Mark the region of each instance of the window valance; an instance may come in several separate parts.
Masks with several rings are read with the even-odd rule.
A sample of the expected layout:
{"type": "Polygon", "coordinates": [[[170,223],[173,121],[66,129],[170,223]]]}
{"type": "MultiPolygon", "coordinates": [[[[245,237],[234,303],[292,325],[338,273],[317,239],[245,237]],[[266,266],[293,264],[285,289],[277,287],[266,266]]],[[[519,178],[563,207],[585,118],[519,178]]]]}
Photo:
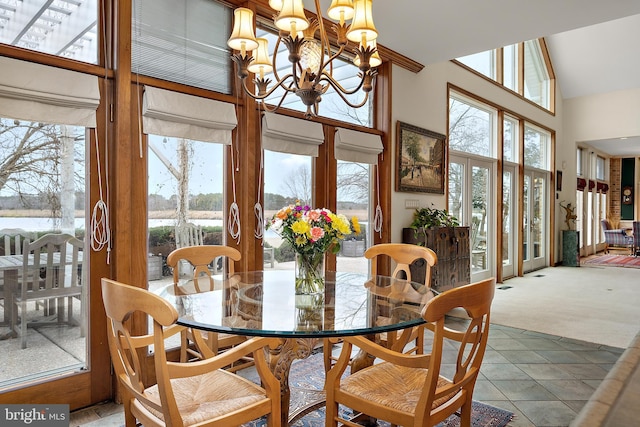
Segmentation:
{"type": "Polygon", "coordinates": [[[318,157],[318,148],[324,141],[324,137],[322,124],[306,120],[265,112],[263,117],[262,126],[262,143],[263,149],[294,154],[318,157]]]}
{"type": "Polygon", "coordinates": [[[237,126],[236,107],[232,104],[195,96],[152,87],[146,85],[143,100],[143,133],[189,139],[198,141],[222,143],[228,145],[232,143],[232,130],[237,126]]]}
{"type": "Polygon", "coordinates": [[[336,159],[353,162],[372,164],[377,164],[378,160],[378,155],[383,152],[384,147],[380,136],[348,129],[341,128],[337,128],[334,142],[336,159]]]}
{"type": "Polygon", "coordinates": [[[5,57],[0,57],[0,116],[39,122],[89,127],[96,127],[96,110],[100,102],[100,94],[98,77],[77,72],[5,57]]]}

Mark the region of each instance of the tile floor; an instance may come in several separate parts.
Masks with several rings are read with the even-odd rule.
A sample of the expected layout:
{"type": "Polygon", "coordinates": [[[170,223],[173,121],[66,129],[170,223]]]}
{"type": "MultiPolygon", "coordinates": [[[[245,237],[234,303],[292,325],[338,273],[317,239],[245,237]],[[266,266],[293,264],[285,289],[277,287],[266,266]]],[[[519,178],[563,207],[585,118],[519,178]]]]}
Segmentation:
{"type": "MultiPolygon", "coordinates": [[[[514,412],[515,416],[509,427],[533,427],[568,426],[589,398],[624,350],[505,326],[492,325],[487,350],[474,394],[474,399],[514,412]]],[[[111,403],[105,403],[72,413],[70,426],[99,427],[122,426],[124,421],[121,406],[111,403]]],[[[454,365],[447,365],[443,374],[447,375],[446,369],[452,370],[454,365]]],[[[447,354],[453,358],[454,349],[448,349],[447,354]]],[[[451,322],[459,321],[452,317],[451,322]]]]}

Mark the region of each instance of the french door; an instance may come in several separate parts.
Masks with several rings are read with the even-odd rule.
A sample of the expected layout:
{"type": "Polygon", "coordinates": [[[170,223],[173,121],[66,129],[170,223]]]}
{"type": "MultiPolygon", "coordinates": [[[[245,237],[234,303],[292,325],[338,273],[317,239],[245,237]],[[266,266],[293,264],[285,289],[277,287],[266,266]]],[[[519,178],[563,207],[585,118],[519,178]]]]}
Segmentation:
{"type": "Polygon", "coordinates": [[[491,208],[494,204],[494,162],[473,158],[466,158],[452,155],[450,160],[449,185],[449,211],[459,219],[462,225],[469,226],[470,232],[470,245],[471,281],[475,282],[492,276],[495,271],[495,210],[491,208]]]}
{"type": "Polygon", "coordinates": [[[502,278],[514,277],[517,273],[517,258],[516,243],[518,237],[516,231],[517,217],[517,167],[514,165],[507,165],[505,164],[503,168],[503,179],[502,183],[503,187],[502,214],[502,243],[501,258],[502,278]]]}
{"type": "Polygon", "coordinates": [[[525,169],[523,184],[523,238],[522,242],[523,254],[523,272],[528,272],[542,268],[548,265],[548,244],[547,240],[548,230],[548,217],[549,213],[548,200],[548,173],[535,170],[525,169]]]}

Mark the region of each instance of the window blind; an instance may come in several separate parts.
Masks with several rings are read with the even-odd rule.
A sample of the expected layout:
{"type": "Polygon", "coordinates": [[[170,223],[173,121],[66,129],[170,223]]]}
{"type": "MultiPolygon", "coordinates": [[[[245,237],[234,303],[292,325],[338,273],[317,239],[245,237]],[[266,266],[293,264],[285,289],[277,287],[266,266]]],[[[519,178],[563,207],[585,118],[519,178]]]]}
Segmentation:
{"type": "Polygon", "coordinates": [[[378,155],[383,152],[384,147],[380,136],[363,132],[341,128],[337,128],[334,142],[336,159],[341,160],[360,163],[377,164],[378,160],[378,155]]]}
{"type": "Polygon", "coordinates": [[[77,72],[0,56],[0,116],[47,123],[71,125],[89,127],[96,127],[96,110],[100,102],[100,95],[98,77],[77,72]]]}
{"type": "Polygon", "coordinates": [[[196,140],[206,142],[215,142],[229,145],[232,141],[232,131],[237,125],[235,106],[231,104],[195,96],[170,91],[149,86],[146,86],[143,98],[143,133],[196,140]]]}
{"type": "Polygon", "coordinates": [[[318,157],[318,148],[324,141],[324,137],[322,124],[310,121],[276,114],[265,112],[263,117],[262,126],[262,143],[263,149],[280,152],[318,157]]]}

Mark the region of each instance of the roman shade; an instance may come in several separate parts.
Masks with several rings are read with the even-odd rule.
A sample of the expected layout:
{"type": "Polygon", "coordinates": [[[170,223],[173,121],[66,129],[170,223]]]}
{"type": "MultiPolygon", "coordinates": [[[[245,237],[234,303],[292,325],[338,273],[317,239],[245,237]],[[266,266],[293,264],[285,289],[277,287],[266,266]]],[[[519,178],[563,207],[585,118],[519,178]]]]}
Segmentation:
{"type": "Polygon", "coordinates": [[[306,120],[265,112],[263,117],[262,126],[262,143],[263,149],[280,152],[318,157],[318,148],[324,141],[324,137],[322,124],[306,120]]]}
{"type": "Polygon", "coordinates": [[[153,87],[146,86],[143,99],[143,133],[189,139],[198,141],[219,143],[230,145],[232,141],[232,131],[237,125],[235,106],[232,104],[195,96],[170,91],[153,87]]]}
{"type": "Polygon", "coordinates": [[[380,136],[372,134],[341,128],[337,128],[334,142],[336,159],[341,160],[360,163],[377,164],[378,160],[378,155],[382,153],[384,148],[380,136]]]}
{"type": "Polygon", "coordinates": [[[39,122],[90,127],[96,127],[96,110],[100,102],[100,95],[98,77],[77,72],[5,57],[0,57],[0,116],[39,122]]]}

